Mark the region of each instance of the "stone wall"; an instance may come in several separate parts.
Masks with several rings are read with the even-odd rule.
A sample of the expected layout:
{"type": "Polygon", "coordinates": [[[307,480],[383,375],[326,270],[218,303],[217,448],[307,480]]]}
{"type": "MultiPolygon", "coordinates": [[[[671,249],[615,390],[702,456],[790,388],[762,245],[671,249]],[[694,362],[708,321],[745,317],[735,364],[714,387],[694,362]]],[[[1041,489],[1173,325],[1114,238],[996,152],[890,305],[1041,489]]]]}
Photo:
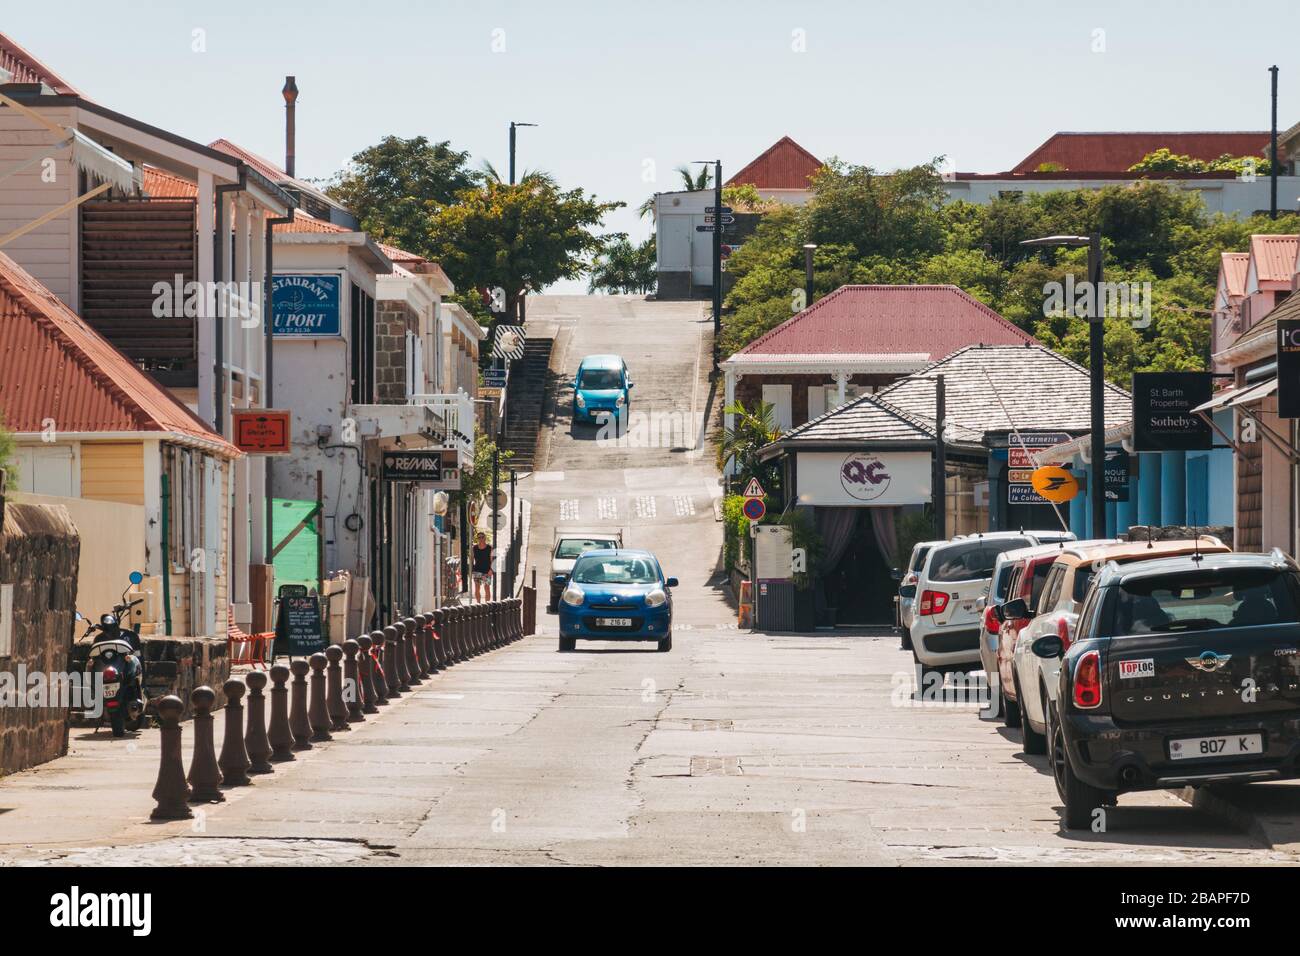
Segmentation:
{"type": "MultiPolygon", "coordinates": [[[[30,676],[67,673],[73,634],[80,541],[74,524],[65,507],[10,503],[4,509],[0,534],[0,588],[12,592],[12,620],[8,622],[9,648],[0,646],[0,671],[6,673],[13,689],[24,695],[32,686],[30,676]],[[27,674],[28,682],[19,682],[19,674],[27,674]]],[[[0,707],[0,775],[31,767],[67,753],[69,712],[66,706],[33,707],[24,705],[0,707]]]]}
{"type": "MultiPolygon", "coordinates": [[[[185,702],[184,718],[191,716],[190,694],[197,687],[207,685],[217,693],[217,708],[225,705],[221,688],[231,674],[226,638],[205,638],[150,636],[142,638],[145,667],[145,698],[153,706],[163,696],[174,694],[185,702]]],[[[71,651],[72,666],[79,671],[84,665],[91,644],[87,641],[77,640],[71,651]]],[[[74,713],[72,722],[77,726],[89,726],[94,723],[74,713]]],[[[155,713],[154,706],[149,707],[149,714],[155,713]]]]}
{"type": "Polygon", "coordinates": [[[406,352],[408,331],[419,334],[419,317],[405,302],[398,300],[379,300],[376,304],[375,347],[375,365],[377,396],[379,404],[404,404],[408,399],[406,377],[407,357],[406,352]]]}

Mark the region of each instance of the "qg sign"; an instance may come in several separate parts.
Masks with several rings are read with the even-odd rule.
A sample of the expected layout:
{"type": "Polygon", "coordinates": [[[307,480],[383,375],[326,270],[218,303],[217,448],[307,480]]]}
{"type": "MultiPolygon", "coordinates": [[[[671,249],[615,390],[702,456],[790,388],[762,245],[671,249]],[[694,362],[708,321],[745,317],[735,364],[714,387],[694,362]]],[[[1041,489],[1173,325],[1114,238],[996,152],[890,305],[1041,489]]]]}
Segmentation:
{"type": "Polygon", "coordinates": [[[1199,416],[1192,413],[1192,409],[1210,400],[1212,385],[1211,373],[1205,372],[1152,372],[1133,374],[1133,446],[1136,451],[1173,451],[1206,450],[1212,447],[1213,434],[1209,424],[1199,416]]]}
{"type": "Polygon", "coordinates": [[[338,275],[299,275],[276,275],[272,284],[273,333],[278,336],[337,336],[341,334],[341,298],[342,278],[338,275]]]}
{"type": "Polygon", "coordinates": [[[930,499],[932,479],[931,456],[929,452],[878,452],[798,452],[796,459],[797,498],[800,504],[820,506],[886,506],[927,503],[930,499]]]}
{"type": "Polygon", "coordinates": [[[1300,418],[1300,319],[1278,319],[1277,324],[1277,346],[1278,416],[1282,418],[1300,418]]]}

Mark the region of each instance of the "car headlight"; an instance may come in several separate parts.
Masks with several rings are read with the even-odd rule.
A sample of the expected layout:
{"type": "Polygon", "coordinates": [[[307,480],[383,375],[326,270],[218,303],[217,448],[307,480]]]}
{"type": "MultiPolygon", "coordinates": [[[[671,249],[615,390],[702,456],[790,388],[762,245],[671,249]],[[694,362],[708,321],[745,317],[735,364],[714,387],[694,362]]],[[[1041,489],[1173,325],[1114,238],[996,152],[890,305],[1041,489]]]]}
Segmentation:
{"type": "Polygon", "coordinates": [[[574,607],[581,607],[585,600],[585,592],[579,587],[571,583],[564,591],[561,596],[564,603],[574,607]]]}
{"type": "Polygon", "coordinates": [[[583,408],[586,406],[586,401],[583,395],[579,391],[576,395],[575,401],[578,407],[583,408]]]}
{"type": "Polygon", "coordinates": [[[654,588],[645,595],[644,602],[645,606],[649,608],[658,607],[664,605],[667,599],[666,592],[661,588],[654,588]]]}

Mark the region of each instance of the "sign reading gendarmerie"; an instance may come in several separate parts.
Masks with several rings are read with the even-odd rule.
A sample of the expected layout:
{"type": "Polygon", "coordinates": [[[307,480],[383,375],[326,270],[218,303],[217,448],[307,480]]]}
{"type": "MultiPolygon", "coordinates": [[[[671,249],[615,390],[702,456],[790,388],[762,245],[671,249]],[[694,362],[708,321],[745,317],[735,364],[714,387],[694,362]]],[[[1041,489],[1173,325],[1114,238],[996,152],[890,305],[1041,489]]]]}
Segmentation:
{"type": "Polygon", "coordinates": [[[1300,319],[1278,319],[1277,324],[1278,337],[1277,344],[1278,417],[1283,418],[1300,418],[1300,319]]]}
{"type": "Polygon", "coordinates": [[[1209,372],[1149,372],[1133,374],[1133,446],[1136,451],[1203,450],[1211,448],[1213,436],[1210,426],[1191,410],[1211,398],[1212,378],[1209,372]]]}
{"type": "Polygon", "coordinates": [[[273,333],[279,336],[337,336],[341,334],[340,306],[342,281],[340,275],[286,274],[275,276],[272,285],[273,333]]]}

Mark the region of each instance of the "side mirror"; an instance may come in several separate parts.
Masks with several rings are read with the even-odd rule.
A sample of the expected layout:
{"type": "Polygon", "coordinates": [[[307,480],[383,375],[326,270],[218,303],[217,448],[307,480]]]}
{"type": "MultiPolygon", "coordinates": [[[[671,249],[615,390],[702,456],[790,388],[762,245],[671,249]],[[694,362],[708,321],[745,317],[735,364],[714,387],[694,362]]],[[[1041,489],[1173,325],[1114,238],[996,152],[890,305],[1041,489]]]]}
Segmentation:
{"type": "Polygon", "coordinates": [[[993,605],[991,609],[993,617],[999,624],[1004,623],[1006,619],[1004,615],[1003,606],[1001,605],[993,605]]]}
{"type": "Polygon", "coordinates": [[[908,584],[900,587],[898,592],[900,597],[907,599],[911,599],[915,598],[917,588],[915,584],[908,584]]]}
{"type": "Polygon", "coordinates": [[[87,619],[78,611],[75,612],[75,621],[80,622],[87,619]]]}
{"type": "Polygon", "coordinates": [[[890,572],[891,579],[895,581],[901,581],[904,575],[901,569],[893,568],[890,572]]]}
{"type": "Polygon", "coordinates": [[[985,595],[978,598],[976,602],[976,608],[981,611],[982,611],[986,608],[988,600],[987,595],[985,595]]]}
{"type": "Polygon", "coordinates": [[[676,588],[679,584],[678,578],[674,577],[668,577],[665,585],[669,588],[676,588]]]}
{"type": "Polygon", "coordinates": [[[129,580],[132,585],[138,585],[142,583],[144,579],[144,577],[142,573],[138,571],[132,571],[129,576],[129,580]]]}
{"type": "Polygon", "coordinates": [[[1006,603],[1001,606],[1001,613],[1000,620],[1005,621],[1017,619],[1029,619],[1032,615],[1027,604],[1023,599],[1017,599],[1006,603]]]}
{"type": "Polygon", "coordinates": [[[1036,656],[1046,659],[1058,659],[1064,656],[1064,646],[1060,637],[1055,635],[1048,635],[1039,638],[1032,643],[1031,650],[1036,656]]]}

